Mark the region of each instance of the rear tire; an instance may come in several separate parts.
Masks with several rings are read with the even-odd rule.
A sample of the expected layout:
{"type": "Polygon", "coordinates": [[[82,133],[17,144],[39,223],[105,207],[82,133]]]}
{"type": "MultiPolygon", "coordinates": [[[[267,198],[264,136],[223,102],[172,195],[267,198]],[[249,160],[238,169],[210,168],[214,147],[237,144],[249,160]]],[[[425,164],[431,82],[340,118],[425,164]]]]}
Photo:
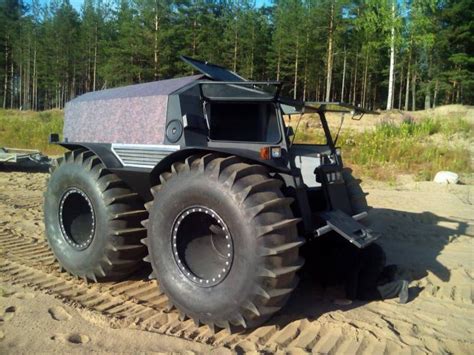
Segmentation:
{"type": "Polygon", "coordinates": [[[303,264],[298,251],[303,242],[297,235],[296,225],[299,219],[293,218],[290,206],[292,199],[284,197],[280,191],[281,181],[270,178],[264,166],[245,164],[235,157],[220,157],[213,153],[201,157],[191,156],[184,162],[174,163],[170,172],[160,175],[161,184],[152,188],[154,200],[146,205],[150,215],[150,220],[144,222],[148,229],[148,237],[144,242],[148,245],[149,259],[161,289],[182,315],[191,317],[198,323],[208,324],[211,328],[251,328],[259,325],[268,319],[285,304],[298,281],[296,272],[303,264]]]}
{"type": "Polygon", "coordinates": [[[140,221],[148,216],[137,194],[132,192],[116,175],[109,172],[92,152],[85,150],[76,150],[67,153],[54,164],[45,196],[44,209],[47,240],[61,267],[75,276],[96,281],[101,280],[116,280],[124,278],[142,265],[142,259],[147,249],[139,242],[146,234],[145,229],[140,225],[140,221]]]}

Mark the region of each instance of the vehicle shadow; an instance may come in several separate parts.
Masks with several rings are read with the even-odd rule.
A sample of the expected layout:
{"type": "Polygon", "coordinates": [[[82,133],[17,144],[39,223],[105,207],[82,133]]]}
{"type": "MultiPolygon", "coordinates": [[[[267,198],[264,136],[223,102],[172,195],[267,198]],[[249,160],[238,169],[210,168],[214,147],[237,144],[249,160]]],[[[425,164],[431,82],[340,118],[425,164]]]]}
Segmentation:
{"type": "Polygon", "coordinates": [[[37,173],[48,173],[50,165],[45,163],[43,164],[38,163],[30,161],[31,162],[26,162],[14,164],[8,164],[0,163],[0,171],[3,172],[14,172],[37,173]]]}
{"type": "Polygon", "coordinates": [[[419,280],[431,272],[444,282],[450,281],[451,272],[443,263],[439,257],[442,251],[447,245],[453,243],[461,236],[474,237],[472,228],[474,220],[470,223],[466,220],[439,216],[431,212],[416,213],[387,209],[374,209],[369,212],[370,217],[369,221],[370,227],[383,235],[379,242],[386,252],[388,263],[394,263],[400,266],[403,276],[411,280],[419,280]]]}
{"type": "MultiPolygon", "coordinates": [[[[415,213],[381,208],[373,208],[369,213],[370,217],[366,224],[372,229],[383,236],[376,242],[382,246],[387,256],[387,264],[397,264],[399,268],[397,278],[413,281],[419,280],[431,273],[435,275],[444,282],[450,281],[451,273],[447,266],[443,264],[439,257],[443,249],[461,236],[473,237],[472,226],[466,221],[438,216],[430,212],[415,213]]],[[[267,322],[267,325],[276,325],[281,328],[294,321],[304,319],[315,320],[328,312],[339,310],[345,311],[362,306],[368,302],[356,301],[349,305],[338,305],[334,303],[335,299],[344,297],[344,292],[341,286],[335,286],[323,287],[307,268],[303,268],[300,272],[301,282],[292,295],[286,306],[267,322]]],[[[409,302],[416,298],[423,289],[419,287],[410,287],[410,295],[409,302]]]]}

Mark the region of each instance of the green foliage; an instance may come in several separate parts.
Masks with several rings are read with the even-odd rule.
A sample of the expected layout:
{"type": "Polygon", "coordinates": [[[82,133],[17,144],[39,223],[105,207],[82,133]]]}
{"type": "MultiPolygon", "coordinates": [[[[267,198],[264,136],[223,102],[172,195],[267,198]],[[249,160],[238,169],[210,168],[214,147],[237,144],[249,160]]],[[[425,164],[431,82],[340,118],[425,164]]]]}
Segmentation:
{"type": "Polygon", "coordinates": [[[395,107],[400,106],[408,95],[413,108],[450,103],[474,103],[474,69],[472,25],[473,21],[472,0],[413,0],[407,1],[351,0],[277,0],[262,3],[248,0],[175,0],[84,0],[80,9],[74,8],[69,0],[33,0],[27,4],[19,0],[0,0],[0,107],[39,110],[64,107],[65,103],[76,96],[93,90],[196,73],[178,59],[180,55],[192,56],[231,68],[248,79],[271,80],[278,78],[287,84],[282,92],[288,96],[319,101],[325,99],[327,81],[331,82],[330,101],[340,101],[344,89],[344,101],[358,103],[371,108],[386,107],[391,29],[395,29],[395,107]],[[329,42],[332,46],[333,67],[330,73],[326,73],[329,42]],[[407,74],[413,82],[406,91],[407,74]],[[397,5],[393,14],[391,4],[397,5]]]}
{"type": "MultiPolygon", "coordinates": [[[[453,146],[448,143],[454,134],[466,138],[473,137],[474,127],[467,121],[461,118],[455,118],[447,120],[440,120],[428,118],[418,121],[406,120],[399,124],[391,122],[382,122],[372,131],[367,131],[360,133],[342,133],[338,141],[343,153],[343,158],[346,164],[358,167],[359,173],[381,179],[389,179],[400,173],[407,173],[416,175],[419,180],[431,180],[439,170],[450,170],[459,173],[473,173],[471,162],[470,152],[466,148],[453,146]],[[437,140],[435,135],[440,135],[443,139],[437,140]]],[[[296,134],[299,142],[314,143],[321,143],[321,129],[318,136],[312,128],[296,134]]]]}
{"type": "Polygon", "coordinates": [[[63,112],[58,110],[53,110],[41,112],[10,110],[6,110],[0,109],[0,147],[6,147],[30,149],[38,149],[43,152],[49,154],[59,154],[63,152],[62,148],[58,146],[48,144],[48,137],[50,133],[61,133],[63,129],[63,112]]]}
{"type": "Polygon", "coordinates": [[[373,131],[361,133],[349,139],[356,144],[345,145],[347,138],[341,137],[341,143],[344,154],[349,163],[361,166],[368,175],[379,174],[380,170],[387,169],[394,172],[403,172],[415,174],[420,178],[429,180],[433,178],[436,172],[442,170],[449,170],[461,173],[468,173],[473,171],[470,162],[470,153],[466,148],[452,147],[445,143],[440,144],[435,141],[430,141],[429,137],[438,133],[449,139],[451,135],[457,132],[467,132],[468,123],[461,119],[454,120],[448,123],[431,119],[426,119],[419,122],[405,121],[398,125],[391,123],[382,123],[373,131]]]}
{"type": "Polygon", "coordinates": [[[413,119],[405,119],[399,126],[391,122],[383,122],[377,126],[375,131],[376,135],[386,139],[395,138],[420,138],[429,136],[439,132],[441,129],[441,121],[428,118],[416,123],[413,119]]]}

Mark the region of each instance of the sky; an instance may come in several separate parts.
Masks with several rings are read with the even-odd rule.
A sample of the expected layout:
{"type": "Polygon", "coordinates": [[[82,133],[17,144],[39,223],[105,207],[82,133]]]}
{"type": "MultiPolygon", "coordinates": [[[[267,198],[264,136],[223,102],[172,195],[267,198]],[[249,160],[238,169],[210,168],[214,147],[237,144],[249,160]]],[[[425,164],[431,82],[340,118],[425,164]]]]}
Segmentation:
{"type": "MultiPolygon", "coordinates": [[[[79,11],[84,1],[85,0],[69,0],[71,4],[75,9],[79,11]]],[[[257,8],[258,7],[262,7],[262,6],[271,4],[271,0],[255,0],[257,8]]],[[[47,3],[50,1],[48,0],[40,0],[41,3],[47,3]]],[[[25,0],[25,3],[31,3],[31,0],[25,0]]]]}

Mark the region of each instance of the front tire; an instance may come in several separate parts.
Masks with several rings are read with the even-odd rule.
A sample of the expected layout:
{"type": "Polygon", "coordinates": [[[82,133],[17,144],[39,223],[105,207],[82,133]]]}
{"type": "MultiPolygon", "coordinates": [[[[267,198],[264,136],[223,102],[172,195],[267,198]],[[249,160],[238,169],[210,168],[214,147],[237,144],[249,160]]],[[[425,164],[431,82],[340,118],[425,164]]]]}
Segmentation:
{"type": "Polygon", "coordinates": [[[116,175],[109,172],[92,152],[85,150],[76,150],[68,153],[54,165],[45,196],[44,209],[47,241],[59,263],[61,268],[78,277],[95,281],[102,280],[119,280],[133,272],[143,265],[142,260],[147,250],[139,241],[147,234],[139,222],[148,215],[137,194],[132,192],[116,175]]]}
{"type": "Polygon", "coordinates": [[[247,164],[234,157],[220,157],[214,154],[209,154],[202,157],[192,156],[184,162],[173,163],[171,172],[161,174],[161,184],[152,188],[154,201],[147,205],[151,218],[147,221],[149,258],[161,289],[182,314],[193,318],[196,322],[229,329],[233,326],[240,328],[251,328],[259,325],[269,318],[285,304],[298,281],[296,272],[304,263],[299,257],[299,247],[304,243],[298,238],[296,227],[298,220],[294,218],[289,207],[293,199],[284,197],[280,191],[281,181],[270,178],[264,166],[247,164]]]}

